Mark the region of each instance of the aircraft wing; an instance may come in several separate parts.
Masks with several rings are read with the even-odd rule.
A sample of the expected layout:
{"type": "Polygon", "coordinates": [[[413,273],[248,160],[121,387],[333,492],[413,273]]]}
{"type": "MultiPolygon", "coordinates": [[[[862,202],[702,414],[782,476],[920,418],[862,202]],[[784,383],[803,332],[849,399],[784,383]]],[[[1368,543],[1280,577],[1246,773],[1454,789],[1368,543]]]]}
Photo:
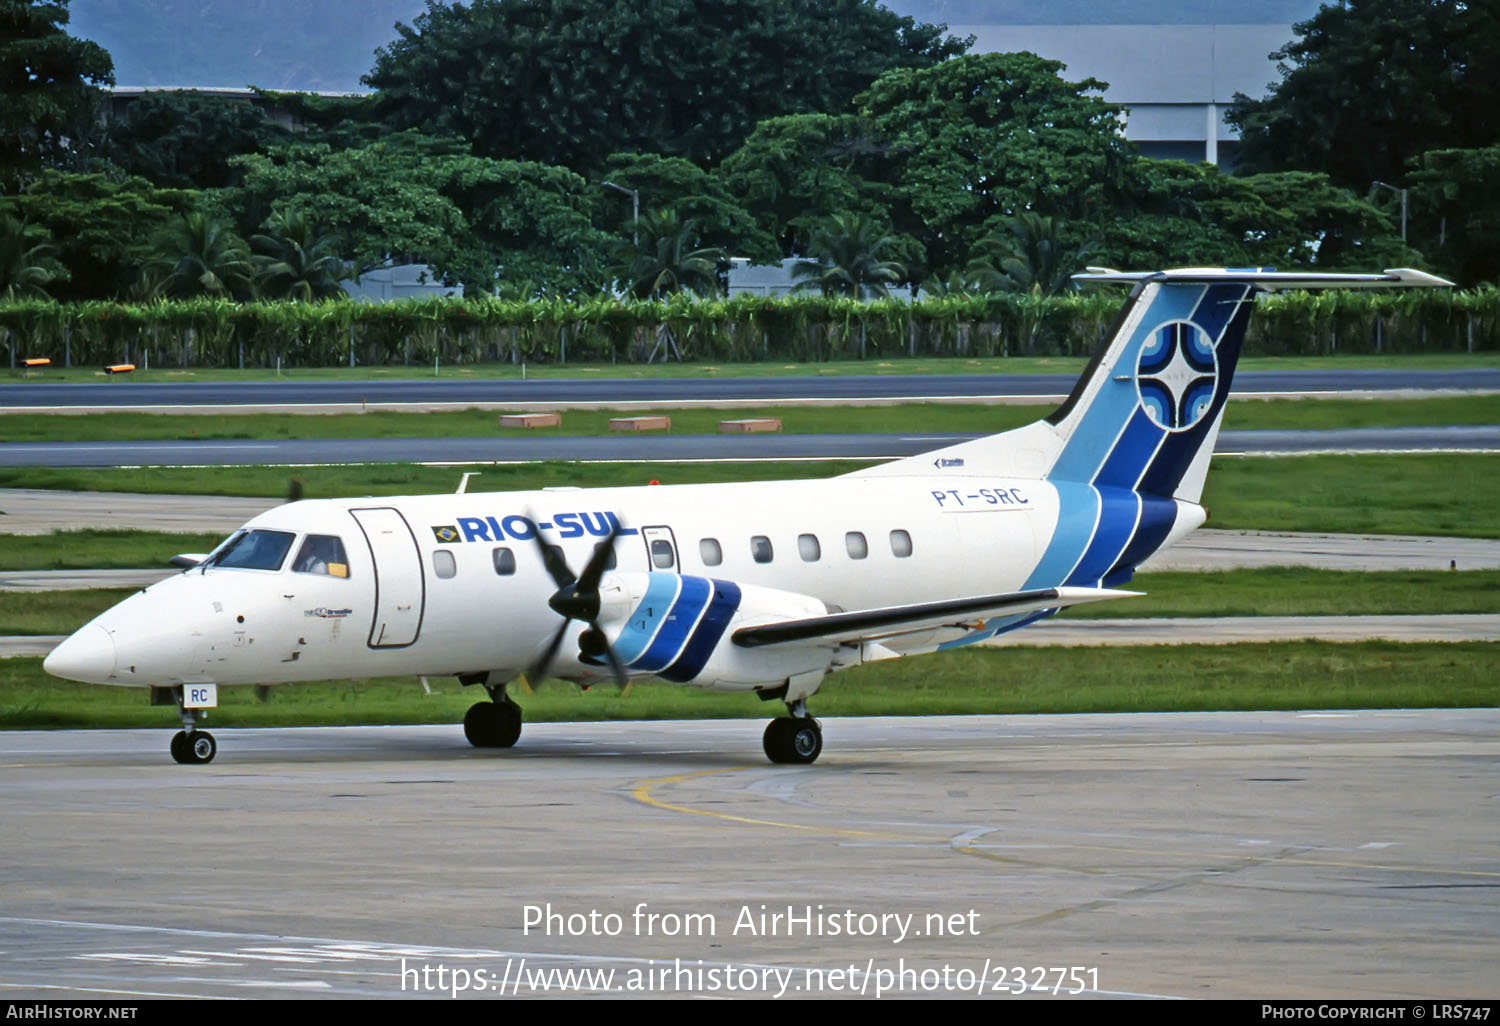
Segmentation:
{"type": "Polygon", "coordinates": [[[845,612],[739,628],[731,636],[734,645],[747,648],[808,641],[839,642],[866,641],[946,627],[974,626],[976,620],[1058,608],[1100,600],[1138,596],[1143,593],[1104,588],[1060,587],[845,612]]]}

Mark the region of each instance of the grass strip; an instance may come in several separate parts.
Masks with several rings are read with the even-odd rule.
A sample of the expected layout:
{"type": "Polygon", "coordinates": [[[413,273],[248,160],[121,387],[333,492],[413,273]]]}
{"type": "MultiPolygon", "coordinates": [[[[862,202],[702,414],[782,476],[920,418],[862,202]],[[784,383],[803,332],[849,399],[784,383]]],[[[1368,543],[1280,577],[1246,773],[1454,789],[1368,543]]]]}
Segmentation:
{"type": "MultiPolygon", "coordinates": [[[[1490,707],[1500,702],[1500,684],[1493,671],[1500,643],[1423,644],[1299,642],[1218,646],[1149,646],[1120,648],[970,649],[861,666],[831,677],[811,703],[817,715],[1043,714],[1047,713],[1302,709],[1490,707]]],[[[208,727],[289,726],[460,722],[468,706],[485,695],[449,679],[433,680],[434,694],[426,696],[413,678],[384,678],[367,681],[280,686],[262,703],[250,687],[221,687],[220,705],[207,720],[208,727]]],[[[175,727],[173,709],[148,706],[145,690],[60,682],[43,674],[39,659],[0,660],[0,728],[175,727]]],[[[585,691],[559,683],[517,697],[529,721],[561,721],[771,717],[783,709],[746,694],[713,694],[671,684],[635,684],[624,697],[608,684],[585,691]]]]}
{"type": "MultiPolygon", "coordinates": [[[[498,428],[499,414],[491,411],[371,412],[341,414],[281,413],[212,414],[99,413],[74,416],[37,416],[0,419],[0,436],[11,442],[194,440],[493,437],[498,438],[608,436],[608,421],[622,414],[617,410],[564,410],[560,427],[540,429],[498,428]]],[[[756,408],[631,410],[631,416],[670,416],[674,435],[714,434],[725,419],[777,418],[787,434],[933,433],[991,434],[1030,423],[1047,411],[1037,405],[931,404],[914,403],[885,406],[797,406],[756,408]]],[[[1362,400],[1268,400],[1231,403],[1225,418],[1227,429],[1323,430],[1366,427],[1476,425],[1500,423],[1500,396],[1458,396],[1426,399],[1362,400]]]]}

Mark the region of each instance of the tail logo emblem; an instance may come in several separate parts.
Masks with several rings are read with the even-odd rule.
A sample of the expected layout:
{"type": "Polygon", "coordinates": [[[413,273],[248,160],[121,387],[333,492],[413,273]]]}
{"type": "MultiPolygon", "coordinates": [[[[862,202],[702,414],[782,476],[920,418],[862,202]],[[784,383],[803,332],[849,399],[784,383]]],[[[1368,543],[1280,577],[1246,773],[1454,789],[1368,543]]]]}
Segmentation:
{"type": "Polygon", "coordinates": [[[1169,432],[1185,431],[1199,423],[1212,407],[1217,381],[1217,364],[1213,341],[1200,327],[1188,321],[1169,321],[1153,330],[1138,356],[1136,378],[1140,401],[1149,419],[1158,427],[1169,432]]]}

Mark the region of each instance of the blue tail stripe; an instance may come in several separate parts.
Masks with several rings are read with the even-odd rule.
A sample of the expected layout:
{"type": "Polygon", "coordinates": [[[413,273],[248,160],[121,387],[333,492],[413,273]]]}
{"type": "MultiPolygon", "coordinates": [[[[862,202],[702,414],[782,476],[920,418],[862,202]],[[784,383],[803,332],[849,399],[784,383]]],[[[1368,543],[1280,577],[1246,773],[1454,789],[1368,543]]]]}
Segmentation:
{"type": "Polygon", "coordinates": [[[629,665],[646,651],[672,607],[677,595],[682,578],[674,574],[650,573],[645,594],[631,614],[614,645],[616,653],[623,663],[629,665]]]}
{"type": "Polygon", "coordinates": [[[1156,453],[1166,432],[1153,423],[1143,408],[1137,408],[1116,445],[1093,482],[1097,486],[1133,489],[1156,453]]]}
{"type": "Polygon", "coordinates": [[[1097,587],[1129,542],[1136,528],[1141,508],[1140,499],[1134,492],[1115,488],[1100,488],[1102,504],[1099,525],[1084,555],[1065,583],[1070,586],[1097,587]]]}
{"type": "Polygon", "coordinates": [[[1060,586],[1073,570],[1087,549],[1097,527],[1100,504],[1099,493],[1091,486],[1068,481],[1054,481],[1059,503],[1059,518],[1047,549],[1022,588],[1027,589],[1060,586]]]}
{"type": "Polygon", "coordinates": [[[1145,494],[1141,498],[1142,508],[1134,536],[1124,552],[1105,576],[1109,578],[1122,571],[1132,570],[1160,547],[1170,532],[1177,516],[1177,504],[1172,500],[1145,494]]]}
{"type": "Polygon", "coordinates": [[[710,579],[700,577],[686,576],[681,578],[682,586],[676,599],[645,655],[626,664],[635,669],[654,673],[666,667],[674,661],[685,646],[692,630],[699,620],[713,591],[710,579]]]}
{"type": "Polygon", "coordinates": [[[660,674],[663,679],[679,683],[690,681],[700,673],[722,638],[727,627],[739,607],[742,596],[741,589],[732,582],[714,579],[712,583],[713,595],[707,609],[682,654],[674,663],[660,674]]]}

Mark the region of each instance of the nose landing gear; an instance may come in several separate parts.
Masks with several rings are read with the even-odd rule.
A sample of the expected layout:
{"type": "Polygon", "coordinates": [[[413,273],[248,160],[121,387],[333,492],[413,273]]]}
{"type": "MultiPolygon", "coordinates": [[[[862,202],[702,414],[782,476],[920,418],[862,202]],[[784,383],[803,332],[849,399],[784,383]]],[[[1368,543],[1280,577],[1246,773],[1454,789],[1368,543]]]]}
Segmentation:
{"type": "Polygon", "coordinates": [[[160,693],[169,691],[175,701],[184,729],[174,735],[170,744],[170,753],[178,764],[201,764],[211,762],[217,753],[217,742],[211,733],[197,729],[198,722],[206,712],[207,708],[186,708],[183,703],[183,689],[179,686],[171,688],[152,688],[152,705],[161,704],[164,697],[160,693]]]}
{"type": "Polygon", "coordinates": [[[811,764],[819,757],[822,747],[821,727],[818,722],[807,713],[804,699],[787,704],[790,717],[773,719],[768,724],[763,736],[763,747],[767,756],[772,762],[780,764],[811,764]]]}

